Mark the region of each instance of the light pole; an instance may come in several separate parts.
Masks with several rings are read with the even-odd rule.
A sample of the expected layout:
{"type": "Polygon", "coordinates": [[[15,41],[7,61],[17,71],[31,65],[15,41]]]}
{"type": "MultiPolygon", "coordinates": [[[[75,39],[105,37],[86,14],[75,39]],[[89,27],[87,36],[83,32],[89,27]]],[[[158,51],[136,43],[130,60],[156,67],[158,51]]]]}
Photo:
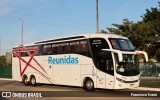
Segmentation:
{"type": "Polygon", "coordinates": [[[96,33],[99,33],[99,19],[98,16],[99,18],[98,13],[98,0],[96,0],[96,33]]]}
{"type": "Polygon", "coordinates": [[[21,21],[21,45],[23,45],[23,19],[20,18],[19,20],[21,21]]]}

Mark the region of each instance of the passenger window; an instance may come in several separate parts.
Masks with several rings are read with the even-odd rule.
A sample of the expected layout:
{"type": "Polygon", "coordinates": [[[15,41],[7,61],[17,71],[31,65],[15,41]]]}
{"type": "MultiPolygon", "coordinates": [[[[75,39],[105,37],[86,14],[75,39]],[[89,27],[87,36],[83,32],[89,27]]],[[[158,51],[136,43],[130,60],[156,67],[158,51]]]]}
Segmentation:
{"type": "Polygon", "coordinates": [[[57,54],[63,54],[64,52],[64,46],[61,46],[57,47],[57,54]]]}
{"type": "Polygon", "coordinates": [[[113,75],[114,74],[113,65],[112,55],[111,52],[105,51],[106,52],[101,51],[103,52],[99,52],[97,58],[97,63],[96,64],[98,65],[96,65],[98,69],[109,74],[113,75]]]}
{"type": "Polygon", "coordinates": [[[72,51],[71,45],[66,45],[65,48],[65,53],[71,53],[72,51]]]}
{"type": "Polygon", "coordinates": [[[42,45],[42,54],[44,55],[48,55],[52,53],[52,45],[50,44],[44,44],[46,45],[42,45]]]}
{"type": "Polygon", "coordinates": [[[87,56],[89,57],[90,55],[89,48],[87,40],[81,40],[77,42],[76,41],[76,45],[74,45],[74,52],[82,55],[87,56]]]}

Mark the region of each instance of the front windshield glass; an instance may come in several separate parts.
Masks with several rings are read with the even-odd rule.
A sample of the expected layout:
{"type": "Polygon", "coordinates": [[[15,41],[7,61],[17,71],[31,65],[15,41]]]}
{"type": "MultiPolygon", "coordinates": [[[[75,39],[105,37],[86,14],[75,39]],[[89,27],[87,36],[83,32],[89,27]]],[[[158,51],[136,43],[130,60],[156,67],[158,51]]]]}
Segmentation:
{"type": "Polygon", "coordinates": [[[124,51],[134,51],[135,50],[132,44],[128,39],[114,38],[109,38],[109,40],[111,44],[113,49],[116,49],[124,51]]]}
{"type": "Polygon", "coordinates": [[[134,76],[139,74],[140,73],[139,68],[139,63],[137,55],[129,54],[123,54],[123,62],[118,62],[118,54],[115,53],[114,55],[115,59],[115,65],[116,69],[115,67],[117,73],[124,76],[134,76]]]}

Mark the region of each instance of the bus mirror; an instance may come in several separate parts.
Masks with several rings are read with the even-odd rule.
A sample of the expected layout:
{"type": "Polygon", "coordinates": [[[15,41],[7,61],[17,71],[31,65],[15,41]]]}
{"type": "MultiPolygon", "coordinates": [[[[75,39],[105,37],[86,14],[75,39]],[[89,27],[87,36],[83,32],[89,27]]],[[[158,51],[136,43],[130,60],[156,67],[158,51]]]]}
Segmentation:
{"type": "Polygon", "coordinates": [[[137,54],[143,54],[145,58],[145,61],[148,62],[148,56],[146,52],[144,51],[136,51],[137,54]]]}
{"type": "Polygon", "coordinates": [[[118,54],[118,58],[119,62],[123,62],[123,59],[122,52],[121,52],[118,50],[105,49],[102,49],[100,50],[113,52],[118,54]]]}

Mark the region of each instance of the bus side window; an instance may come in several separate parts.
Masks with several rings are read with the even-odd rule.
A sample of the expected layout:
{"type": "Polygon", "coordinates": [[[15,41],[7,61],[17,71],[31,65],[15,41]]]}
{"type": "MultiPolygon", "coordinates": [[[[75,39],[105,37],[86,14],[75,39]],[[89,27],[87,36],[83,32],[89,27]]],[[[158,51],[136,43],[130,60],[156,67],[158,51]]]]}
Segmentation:
{"type": "Polygon", "coordinates": [[[21,52],[21,57],[24,57],[29,56],[26,52],[21,52]]]}
{"type": "Polygon", "coordinates": [[[71,45],[67,45],[63,48],[65,48],[65,53],[71,53],[72,47],[71,49],[71,45]]]}
{"type": "Polygon", "coordinates": [[[57,47],[52,47],[52,54],[57,54],[57,47]]]}
{"type": "Polygon", "coordinates": [[[44,45],[43,44],[39,46],[38,49],[38,53],[35,55],[40,56],[44,54],[43,51],[43,47],[44,45]]]}
{"type": "Polygon", "coordinates": [[[111,52],[106,52],[106,72],[109,74],[114,75],[114,71],[113,64],[112,56],[111,52]]]}
{"type": "Polygon", "coordinates": [[[47,44],[43,45],[39,48],[41,48],[41,51],[42,55],[48,55],[52,53],[52,45],[50,44],[47,44]]]}
{"type": "Polygon", "coordinates": [[[106,67],[105,63],[105,59],[104,52],[99,52],[97,57],[97,61],[96,65],[98,69],[104,72],[106,72],[106,68],[104,67],[106,67]]]}
{"type": "Polygon", "coordinates": [[[114,74],[113,65],[112,55],[111,52],[106,52],[108,51],[102,52],[104,51],[100,52],[99,51],[97,58],[97,68],[102,71],[112,75],[114,74]]]}
{"type": "Polygon", "coordinates": [[[74,45],[71,45],[71,53],[74,53],[74,45]]]}
{"type": "Polygon", "coordinates": [[[63,47],[62,46],[58,46],[57,49],[57,54],[62,54],[63,52],[63,47]]]}
{"type": "Polygon", "coordinates": [[[109,49],[109,46],[107,41],[103,38],[92,38],[91,37],[90,42],[91,47],[93,58],[94,63],[96,66],[98,58],[99,55],[98,55],[101,51],[102,53],[102,49],[109,49]]]}
{"type": "Polygon", "coordinates": [[[74,45],[74,52],[78,54],[86,56],[90,56],[88,44],[87,40],[82,40],[78,41],[78,44],[74,45]]]}

